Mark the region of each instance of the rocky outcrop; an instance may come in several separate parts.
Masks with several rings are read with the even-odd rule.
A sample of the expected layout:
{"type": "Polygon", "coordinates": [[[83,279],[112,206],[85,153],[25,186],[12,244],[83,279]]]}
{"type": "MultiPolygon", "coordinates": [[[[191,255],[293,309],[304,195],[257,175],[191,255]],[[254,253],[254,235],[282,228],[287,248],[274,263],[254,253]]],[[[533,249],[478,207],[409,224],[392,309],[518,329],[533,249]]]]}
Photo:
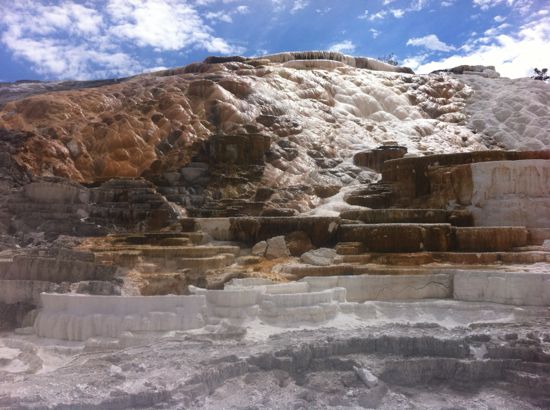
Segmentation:
{"type": "Polygon", "coordinates": [[[115,278],[117,266],[107,266],[96,262],[93,254],[88,252],[71,251],[66,249],[45,249],[31,251],[15,256],[10,260],[5,260],[0,263],[0,329],[11,329],[23,325],[31,325],[34,319],[33,310],[42,306],[40,296],[42,292],[50,292],[65,293],[73,291],[78,293],[95,294],[120,294],[120,289],[115,278]]]}
{"type": "Polygon", "coordinates": [[[43,308],[37,316],[34,326],[36,334],[40,336],[68,340],[85,340],[94,336],[117,337],[127,331],[160,331],[193,329],[204,325],[202,314],[205,304],[204,296],[189,296],[185,297],[177,296],[151,297],[128,296],[124,297],[80,295],[65,295],[43,294],[41,298],[43,308]]]}
{"type": "Polygon", "coordinates": [[[355,165],[371,168],[377,172],[382,172],[384,162],[388,160],[402,158],[407,153],[407,149],[408,148],[396,145],[385,145],[371,150],[358,152],[353,157],[353,161],[355,165]]]}
{"type": "Polygon", "coordinates": [[[27,234],[33,232],[43,232],[49,241],[60,235],[83,236],[104,236],[109,230],[132,229],[139,231],[157,229],[167,226],[175,221],[179,216],[179,210],[157,192],[153,184],[142,179],[116,179],[108,181],[95,188],[90,188],[61,178],[50,177],[46,178],[38,178],[19,189],[11,191],[4,197],[10,216],[6,229],[17,235],[19,240],[25,244],[27,234]]]}
{"type": "Polygon", "coordinates": [[[486,301],[496,303],[509,304],[523,306],[535,305],[542,306],[547,306],[550,302],[550,280],[547,273],[528,273],[520,274],[508,272],[472,271],[458,271],[455,273],[454,286],[454,298],[457,299],[471,301],[486,301]]]}
{"type": "Polygon", "coordinates": [[[260,59],[276,63],[283,63],[293,61],[298,61],[302,60],[306,61],[313,60],[327,60],[341,62],[349,66],[359,68],[380,71],[399,72],[413,74],[415,73],[409,67],[399,67],[388,64],[378,60],[369,58],[348,56],[338,52],[316,51],[305,51],[301,52],[286,52],[277,54],[260,56],[260,59]]]}
{"type": "Polygon", "coordinates": [[[315,246],[321,246],[335,242],[336,232],[339,218],[335,217],[246,217],[224,218],[192,218],[182,220],[181,224],[185,226],[183,230],[199,230],[208,233],[214,240],[237,241],[252,245],[260,241],[282,235],[289,235],[298,231],[303,232],[315,246]]]}
{"type": "Polygon", "coordinates": [[[496,78],[501,76],[496,70],[494,66],[474,65],[461,65],[449,69],[437,70],[432,73],[440,73],[445,72],[455,74],[463,74],[478,75],[489,78],[496,78]]]}
{"type": "Polygon", "coordinates": [[[461,225],[470,224],[489,226],[509,225],[533,227],[543,227],[550,223],[546,220],[548,197],[550,190],[548,181],[550,152],[546,151],[482,151],[478,152],[430,156],[389,160],[384,163],[381,182],[349,192],[344,198],[348,203],[373,208],[427,208],[454,209],[468,211],[474,219],[470,222],[466,219],[460,220],[467,215],[454,214],[455,224],[461,225]]]}

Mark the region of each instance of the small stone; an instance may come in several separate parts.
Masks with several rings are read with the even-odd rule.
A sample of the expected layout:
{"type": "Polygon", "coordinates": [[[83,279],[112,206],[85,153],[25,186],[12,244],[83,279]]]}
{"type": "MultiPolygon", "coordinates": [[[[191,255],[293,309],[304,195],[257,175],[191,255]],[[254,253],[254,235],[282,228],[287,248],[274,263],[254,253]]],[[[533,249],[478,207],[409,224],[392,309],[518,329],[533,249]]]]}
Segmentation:
{"type": "Polygon", "coordinates": [[[264,256],[266,252],[267,246],[267,242],[265,241],[260,241],[253,246],[251,251],[252,255],[259,256],[264,256]]]}
{"type": "Polygon", "coordinates": [[[295,231],[285,236],[285,240],[288,248],[292,256],[299,256],[315,248],[313,246],[309,236],[305,231],[295,231]]]}
{"type": "Polygon", "coordinates": [[[208,172],[208,170],[203,168],[195,167],[188,167],[180,169],[180,173],[186,182],[191,182],[195,181],[199,178],[205,176],[208,172]]]}
{"type": "Polygon", "coordinates": [[[505,334],[504,337],[505,340],[517,340],[518,338],[518,334],[516,333],[507,333],[509,334],[505,334]]]}
{"type": "Polygon", "coordinates": [[[289,257],[290,253],[288,248],[286,244],[284,236],[277,236],[267,240],[267,248],[265,252],[266,258],[271,259],[279,258],[284,257],[289,257]]]}
{"type": "Polygon", "coordinates": [[[363,368],[356,367],[354,366],[353,368],[358,378],[369,388],[371,388],[377,386],[379,382],[379,379],[367,369],[363,368]]]}
{"type": "Polygon", "coordinates": [[[70,153],[73,158],[75,158],[79,157],[82,152],[79,144],[77,140],[71,139],[66,145],[66,146],[70,153]]]}
{"type": "Polygon", "coordinates": [[[325,248],[321,248],[304,253],[301,257],[301,261],[304,263],[319,266],[327,266],[333,264],[337,254],[335,249],[325,248]]]}

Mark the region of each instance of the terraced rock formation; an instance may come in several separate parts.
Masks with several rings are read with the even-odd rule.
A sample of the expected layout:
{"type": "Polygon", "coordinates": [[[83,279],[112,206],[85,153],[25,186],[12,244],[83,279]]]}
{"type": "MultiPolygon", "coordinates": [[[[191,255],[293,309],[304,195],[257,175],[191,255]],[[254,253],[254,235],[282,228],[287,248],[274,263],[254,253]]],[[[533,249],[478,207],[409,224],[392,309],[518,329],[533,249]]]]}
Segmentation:
{"type": "MultiPolygon", "coordinates": [[[[550,153],[547,149],[547,107],[536,99],[530,112],[509,115],[531,127],[525,144],[505,138],[493,129],[484,133],[472,128],[471,106],[483,106],[468,84],[509,80],[448,73],[421,76],[368,59],[354,58],[337,53],[303,52],[249,59],[241,57],[214,58],[179,69],[99,83],[25,84],[1,85],[0,154],[0,400],[0,408],[327,408],[545,408],[549,407],[550,286],[550,153]]],[[[506,116],[497,112],[483,117],[493,126],[506,116]]]]}

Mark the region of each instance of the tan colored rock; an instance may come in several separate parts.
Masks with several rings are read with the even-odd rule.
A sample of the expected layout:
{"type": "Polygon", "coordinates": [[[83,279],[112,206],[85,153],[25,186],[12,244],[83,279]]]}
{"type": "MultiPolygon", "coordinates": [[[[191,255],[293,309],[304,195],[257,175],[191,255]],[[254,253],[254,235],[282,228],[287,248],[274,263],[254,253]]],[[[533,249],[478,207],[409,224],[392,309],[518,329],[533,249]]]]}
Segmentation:
{"type": "Polygon", "coordinates": [[[260,241],[253,246],[251,251],[252,255],[259,256],[264,256],[266,252],[267,248],[267,242],[265,241],[260,241]]]}
{"type": "Polygon", "coordinates": [[[284,236],[277,236],[267,240],[267,247],[265,255],[267,259],[272,259],[286,257],[290,257],[290,252],[286,244],[284,236]]]}
{"type": "Polygon", "coordinates": [[[315,249],[309,237],[306,232],[302,231],[295,231],[285,236],[286,243],[289,250],[292,256],[299,256],[308,251],[315,249]]]}

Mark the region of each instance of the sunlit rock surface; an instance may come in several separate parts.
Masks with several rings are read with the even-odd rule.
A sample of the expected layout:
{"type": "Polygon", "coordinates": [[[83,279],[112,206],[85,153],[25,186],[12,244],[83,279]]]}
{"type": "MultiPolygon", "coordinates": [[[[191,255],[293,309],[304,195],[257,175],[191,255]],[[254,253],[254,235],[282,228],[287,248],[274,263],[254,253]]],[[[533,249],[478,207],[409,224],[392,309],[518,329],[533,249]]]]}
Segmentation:
{"type": "Polygon", "coordinates": [[[0,84],[0,401],[0,408],[279,408],[283,409],[368,408],[470,408],[537,409],[550,407],[550,298],[550,222],[548,86],[535,81],[502,79],[492,68],[471,66],[425,76],[369,59],[328,52],[287,52],[260,58],[214,57],[185,67],[113,81],[0,84]]]}

